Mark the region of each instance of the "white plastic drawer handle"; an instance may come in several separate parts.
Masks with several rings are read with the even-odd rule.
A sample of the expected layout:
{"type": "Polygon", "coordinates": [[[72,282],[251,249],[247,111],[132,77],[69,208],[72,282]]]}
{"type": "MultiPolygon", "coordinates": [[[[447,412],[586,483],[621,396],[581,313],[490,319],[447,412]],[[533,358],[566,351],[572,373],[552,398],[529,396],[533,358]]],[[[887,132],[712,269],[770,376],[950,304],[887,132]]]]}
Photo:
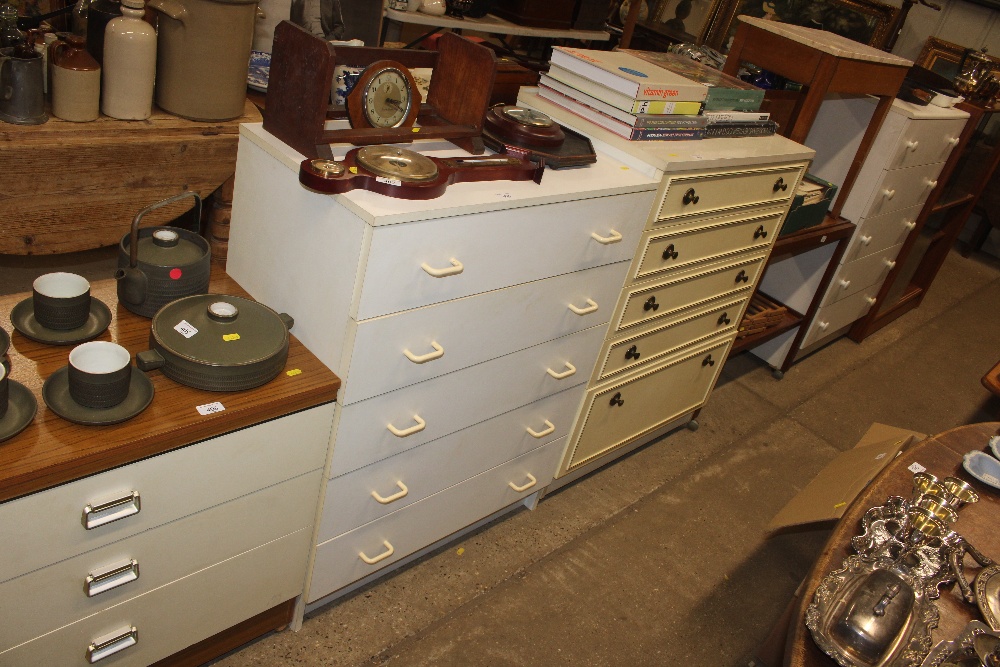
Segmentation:
{"type": "Polygon", "coordinates": [[[820,321],[818,324],[818,328],[823,331],[824,331],[828,328],[829,324],[830,323],[826,322],[820,321]]]}
{"type": "Polygon", "coordinates": [[[551,368],[547,368],[547,373],[553,378],[559,380],[563,379],[572,375],[576,372],[576,368],[569,362],[565,362],[566,371],[559,373],[554,372],[551,368]]]}
{"type": "Polygon", "coordinates": [[[622,234],[611,228],[609,237],[601,236],[595,232],[590,235],[596,241],[604,245],[608,245],[620,242],[623,238],[622,234]]]}
{"type": "Polygon", "coordinates": [[[418,364],[422,364],[432,360],[438,359],[444,355],[444,349],[436,341],[432,341],[431,346],[434,351],[421,355],[415,355],[408,349],[404,349],[404,355],[412,362],[418,364]]]}
{"type": "Polygon", "coordinates": [[[915,221],[904,221],[904,226],[907,230],[911,230],[915,228],[917,226],[916,225],[915,221]]]}
{"type": "Polygon", "coordinates": [[[957,145],[959,143],[960,139],[959,137],[952,137],[947,140],[947,143],[953,146],[957,145]]]}
{"type": "Polygon", "coordinates": [[[866,296],[865,298],[866,302],[870,305],[874,305],[877,301],[877,299],[875,298],[866,296]]]}
{"type": "Polygon", "coordinates": [[[438,278],[456,275],[462,273],[464,269],[464,265],[455,258],[451,258],[450,262],[452,266],[441,269],[434,268],[427,264],[426,262],[421,264],[421,268],[427,273],[432,276],[438,278]]]}
{"type": "Polygon", "coordinates": [[[103,638],[96,640],[88,646],[87,653],[88,662],[92,664],[132,646],[137,644],[138,638],[137,627],[131,626],[123,632],[114,634],[108,639],[103,638]]]}
{"type": "Polygon", "coordinates": [[[416,423],[414,426],[402,430],[398,429],[391,423],[387,425],[388,430],[394,435],[398,437],[406,437],[421,431],[425,428],[426,423],[420,416],[415,414],[413,418],[416,423]]]}
{"type": "Polygon", "coordinates": [[[936,187],[938,184],[938,180],[926,180],[925,182],[927,187],[932,189],[936,187]]]}
{"type": "Polygon", "coordinates": [[[862,245],[867,246],[869,245],[872,240],[872,237],[867,235],[862,235],[860,238],[862,245]]]}
{"type": "Polygon", "coordinates": [[[141,512],[140,493],[133,490],[129,495],[101,504],[85,506],[83,510],[83,525],[88,530],[122,519],[141,512]]]}
{"type": "Polygon", "coordinates": [[[884,189],[883,191],[883,195],[884,195],[886,199],[890,200],[894,197],[895,193],[895,189],[889,190],[891,189],[884,189]]]}
{"type": "Polygon", "coordinates": [[[139,579],[139,568],[136,560],[132,559],[124,564],[96,574],[91,572],[85,579],[85,592],[88,597],[92,597],[109,590],[139,579]]]}
{"type": "Polygon", "coordinates": [[[888,260],[884,260],[885,265],[891,270],[895,267],[896,263],[895,261],[888,260]]]}
{"type": "Polygon", "coordinates": [[[907,147],[911,152],[916,150],[919,144],[919,141],[908,141],[906,144],[907,147]]]}
{"type": "Polygon", "coordinates": [[[529,482],[522,486],[516,486],[513,482],[509,482],[509,487],[516,492],[520,493],[529,489],[537,483],[537,479],[532,475],[530,473],[526,473],[529,482]]]}
{"type": "Polygon", "coordinates": [[[589,298],[586,299],[587,307],[580,308],[571,303],[568,306],[572,312],[578,315],[584,315],[598,311],[598,304],[589,298]]]}
{"type": "Polygon", "coordinates": [[[852,281],[848,280],[840,279],[839,283],[842,289],[845,289],[849,287],[852,281]]]}
{"type": "Polygon", "coordinates": [[[366,564],[373,565],[391,556],[394,552],[394,547],[386,540],[382,541],[386,550],[373,558],[368,557],[364,552],[359,552],[359,556],[366,564]]]}
{"type": "Polygon", "coordinates": [[[372,491],[371,494],[374,499],[382,505],[389,504],[404,497],[408,494],[408,489],[402,481],[397,481],[396,484],[400,491],[387,497],[380,496],[377,491],[372,491]]]}
{"type": "Polygon", "coordinates": [[[527,433],[534,438],[539,439],[544,437],[554,432],[555,427],[549,420],[545,420],[544,423],[547,427],[542,431],[538,432],[534,431],[531,427],[527,427],[527,433]]]}

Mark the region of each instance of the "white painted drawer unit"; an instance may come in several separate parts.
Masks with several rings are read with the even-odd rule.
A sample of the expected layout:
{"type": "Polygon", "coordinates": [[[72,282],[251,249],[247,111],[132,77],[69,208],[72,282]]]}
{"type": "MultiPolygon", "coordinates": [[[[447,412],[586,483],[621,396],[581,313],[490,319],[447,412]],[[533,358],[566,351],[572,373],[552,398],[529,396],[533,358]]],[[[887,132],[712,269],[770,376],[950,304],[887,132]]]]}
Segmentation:
{"type": "MultiPolygon", "coordinates": [[[[843,208],[842,215],[856,224],[856,229],[814,317],[808,324],[800,347],[808,352],[842,334],[873,307],[883,282],[893,268],[903,243],[914,228],[928,196],[937,184],[937,178],[968,120],[967,112],[930,106],[920,107],[896,99],[880,130],[843,208]]],[[[875,103],[870,97],[832,101],[830,110],[820,114],[807,142],[842,133],[843,118],[864,119],[872,115],[875,103]]],[[[841,183],[846,170],[836,157],[825,158],[827,153],[818,146],[814,172],[826,179],[841,183]]]]}
{"type": "MultiPolygon", "coordinates": [[[[361,192],[329,197],[303,189],[296,180],[300,156],[256,126],[242,126],[227,271],[256,298],[294,315],[296,336],[344,381],[335,413],[324,498],[317,526],[308,602],[317,602],[509,506],[533,500],[554,476],[651,207],[657,181],[607,158],[583,170],[546,171],[541,184],[503,182],[458,184],[438,199],[420,203],[361,192]]],[[[432,154],[443,145],[428,144],[420,149],[432,154]]]]}
{"type": "Polygon", "coordinates": [[[333,407],[324,405],[251,427],[1,504],[0,523],[5,530],[0,550],[0,594],[7,610],[0,628],[0,665],[84,665],[104,661],[117,665],[148,665],[299,595],[303,589],[313,528],[313,511],[319,494],[333,407]],[[275,442],[283,443],[277,455],[275,442]]]}
{"type": "Polygon", "coordinates": [[[620,298],[560,468],[560,476],[600,464],[629,445],[651,439],[680,418],[694,413],[708,400],[737,332],[737,327],[760,276],[791,201],[791,194],[805,170],[803,161],[666,174],[620,298]]]}

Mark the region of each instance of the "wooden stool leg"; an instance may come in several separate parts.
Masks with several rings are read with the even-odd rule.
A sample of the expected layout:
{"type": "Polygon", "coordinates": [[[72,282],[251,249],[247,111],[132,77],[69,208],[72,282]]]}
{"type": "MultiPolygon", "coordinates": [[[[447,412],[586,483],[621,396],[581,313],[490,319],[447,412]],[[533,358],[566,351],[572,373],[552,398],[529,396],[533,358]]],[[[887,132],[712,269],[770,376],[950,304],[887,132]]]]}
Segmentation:
{"type": "Polygon", "coordinates": [[[207,233],[211,248],[211,253],[213,261],[225,262],[227,258],[229,233],[234,187],[234,175],[225,181],[211,196],[211,203],[208,213],[208,224],[207,233]]]}

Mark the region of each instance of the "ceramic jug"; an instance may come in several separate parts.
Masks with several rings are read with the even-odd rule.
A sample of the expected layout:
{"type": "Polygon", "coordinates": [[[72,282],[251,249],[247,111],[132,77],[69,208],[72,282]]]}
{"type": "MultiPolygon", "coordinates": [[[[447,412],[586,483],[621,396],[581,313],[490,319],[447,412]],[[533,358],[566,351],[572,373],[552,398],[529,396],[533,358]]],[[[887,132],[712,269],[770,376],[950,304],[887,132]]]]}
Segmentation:
{"type": "Polygon", "coordinates": [[[175,115],[198,121],[228,120],[242,116],[245,104],[248,66],[254,33],[254,24],[258,14],[256,0],[149,0],[148,5],[159,12],[158,31],[159,42],[156,81],[156,102],[159,107],[175,115]]]}
{"type": "Polygon", "coordinates": [[[26,44],[13,47],[0,49],[0,120],[15,124],[30,125],[45,123],[48,119],[44,109],[43,74],[43,61],[40,54],[26,44]]]}
{"type": "Polygon", "coordinates": [[[110,20],[105,31],[104,58],[103,63],[101,109],[104,114],[116,119],[129,120],[141,120],[151,116],[156,64],[157,35],[153,27],[143,20],[144,10],[144,0],[123,0],[122,5],[123,16],[110,20]]]}
{"type": "Polygon", "coordinates": [[[101,67],[86,48],[86,40],[82,37],[72,34],[67,36],[65,41],[55,41],[49,47],[49,56],[52,93],[52,114],[61,119],[74,122],[83,122],[97,120],[100,111],[101,67]]]}

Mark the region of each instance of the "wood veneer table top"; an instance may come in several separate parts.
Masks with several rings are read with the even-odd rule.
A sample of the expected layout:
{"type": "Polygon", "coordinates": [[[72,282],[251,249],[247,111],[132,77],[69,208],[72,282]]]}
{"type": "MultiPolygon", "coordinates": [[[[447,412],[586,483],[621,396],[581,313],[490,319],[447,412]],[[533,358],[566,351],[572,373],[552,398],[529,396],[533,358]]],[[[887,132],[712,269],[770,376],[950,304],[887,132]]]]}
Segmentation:
{"type": "MultiPolygon", "coordinates": [[[[71,346],[50,346],[31,341],[12,328],[9,311],[31,293],[0,298],[0,323],[11,335],[11,378],[29,387],[39,404],[35,420],[20,434],[0,444],[0,501],[35,492],[211,437],[335,400],[341,380],[292,336],[285,370],[277,378],[258,388],[241,392],[210,392],[187,387],[166,378],[160,371],[149,372],[155,392],[151,405],[133,419],[113,426],[80,426],[64,420],[45,406],[41,393],[44,380],[67,363],[71,346]],[[199,414],[195,407],[219,401],[226,410],[206,416],[199,414]]],[[[112,314],[111,327],[96,340],[115,341],[134,353],[149,349],[150,320],[133,314],[118,305],[114,279],[92,283],[92,295],[108,305],[112,314]]],[[[248,297],[247,293],[219,267],[214,266],[210,292],[248,297]]]]}
{"type": "Polygon", "coordinates": [[[909,60],[827,31],[745,15],[739,15],[738,20],[768,32],[782,36],[836,57],[908,67],[912,66],[913,62],[909,60]]]}
{"type": "MultiPolygon", "coordinates": [[[[926,439],[901,454],[859,495],[841,518],[803,585],[799,606],[789,629],[785,663],[788,667],[829,667],[837,664],[816,646],[804,621],[806,611],[821,580],[831,571],[840,567],[844,559],[853,552],[849,547],[850,538],[859,533],[861,516],[871,507],[883,504],[888,497],[894,495],[909,498],[912,490],[912,473],[908,468],[916,462],[938,477],[956,476],[970,483],[980,495],[980,501],[962,508],[954,528],[988,557],[1000,559],[1000,493],[968,476],[962,467],[962,455],[973,450],[986,451],[988,438],[1000,432],[1000,422],[991,422],[959,427],[926,439]]],[[[932,636],[934,642],[956,638],[969,620],[980,619],[978,608],[963,601],[956,585],[945,589],[936,603],[940,613],[940,622],[932,636]]],[[[970,556],[965,559],[965,576],[971,583],[980,568],[970,556]]]]}

